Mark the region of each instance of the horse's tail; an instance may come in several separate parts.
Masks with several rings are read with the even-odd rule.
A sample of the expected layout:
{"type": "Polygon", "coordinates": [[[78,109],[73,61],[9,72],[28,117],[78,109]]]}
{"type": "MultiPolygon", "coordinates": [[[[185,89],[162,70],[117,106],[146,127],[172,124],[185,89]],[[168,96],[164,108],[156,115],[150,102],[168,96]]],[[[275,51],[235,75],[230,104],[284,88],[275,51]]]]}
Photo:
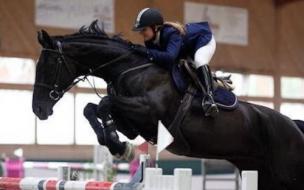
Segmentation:
{"type": "Polygon", "coordinates": [[[297,125],[298,127],[302,132],[304,135],[304,121],[300,120],[293,120],[297,125]]]}

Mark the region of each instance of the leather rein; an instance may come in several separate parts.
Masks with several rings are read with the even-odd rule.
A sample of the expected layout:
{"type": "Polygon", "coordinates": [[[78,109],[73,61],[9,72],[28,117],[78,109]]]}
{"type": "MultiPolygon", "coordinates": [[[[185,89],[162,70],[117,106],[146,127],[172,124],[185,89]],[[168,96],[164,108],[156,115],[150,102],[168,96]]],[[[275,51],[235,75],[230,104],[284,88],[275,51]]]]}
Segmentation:
{"type": "MultiPolygon", "coordinates": [[[[101,65],[96,68],[92,69],[93,68],[87,67],[89,72],[81,77],[76,78],[76,80],[72,81],[74,82],[64,89],[60,89],[59,84],[62,67],[64,65],[70,74],[73,75],[73,72],[65,58],[61,42],[57,40],[57,45],[58,49],[56,50],[47,48],[43,48],[42,51],[47,51],[52,53],[56,53],[58,55],[56,59],[56,69],[55,80],[54,85],[51,85],[43,83],[35,83],[34,87],[35,86],[42,87],[49,89],[50,89],[49,96],[50,99],[56,101],[60,99],[63,95],[63,94],[69,90],[74,86],[81,81],[83,81],[87,80],[97,95],[101,98],[101,97],[97,91],[95,85],[92,85],[90,81],[88,80],[88,76],[89,76],[100,70],[125,58],[129,56],[134,52],[132,51],[124,54],[101,65]]],[[[122,77],[129,72],[147,67],[153,65],[152,63],[148,63],[142,65],[131,68],[120,73],[118,77],[118,84],[119,84],[122,77]]]]}

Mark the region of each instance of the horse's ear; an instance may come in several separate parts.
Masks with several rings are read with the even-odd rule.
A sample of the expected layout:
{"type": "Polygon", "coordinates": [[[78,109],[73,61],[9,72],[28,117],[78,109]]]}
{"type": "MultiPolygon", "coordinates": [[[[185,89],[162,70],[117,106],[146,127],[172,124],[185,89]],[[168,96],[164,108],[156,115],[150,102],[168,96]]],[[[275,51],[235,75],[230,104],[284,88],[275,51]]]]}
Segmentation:
{"type": "Polygon", "coordinates": [[[37,32],[37,36],[38,42],[39,42],[42,47],[43,45],[43,41],[42,32],[40,31],[37,32]]]}
{"type": "Polygon", "coordinates": [[[47,48],[52,48],[53,44],[53,43],[51,38],[46,31],[42,30],[40,32],[39,30],[37,36],[39,43],[40,43],[42,47],[47,48]]]}

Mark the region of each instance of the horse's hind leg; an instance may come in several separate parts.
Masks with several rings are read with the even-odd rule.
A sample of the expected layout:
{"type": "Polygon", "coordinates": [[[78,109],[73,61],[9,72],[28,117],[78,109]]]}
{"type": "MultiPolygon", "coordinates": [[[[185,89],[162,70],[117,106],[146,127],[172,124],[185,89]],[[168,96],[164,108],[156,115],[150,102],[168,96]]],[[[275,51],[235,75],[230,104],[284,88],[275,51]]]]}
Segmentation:
{"type": "Polygon", "coordinates": [[[302,139],[302,135],[296,135],[296,132],[294,135],[290,137],[291,140],[288,145],[288,143],[282,144],[284,145],[277,146],[278,151],[276,151],[273,157],[272,162],[274,170],[275,173],[281,183],[281,184],[285,186],[287,190],[302,189],[304,189],[304,139],[302,139]]]}
{"type": "Polygon", "coordinates": [[[280,184],[278,179],[270,176],[272,175],[268,172],[262,171],[264,172],[258,172],[258,190],[289,190],[284,186],[281,185],[283,184],[280,184]]]}
{"type": "MultiPolygon", "coordinates": [[[[282,186],[279,179],[278,178],[274,176],[272,171],[267,164],[263,162],[255,165],[253,161],[252,164],[253,165],[247,165],[243,166],[242,170],[257,170],[258,172],[258,190],[287,190],[286,187],[282,186]]],[[[241,174],[241,171],[240,172],[241,174]]]]}
{"type": "Polygon", "coordinates": [[[304,189],[304,160],[296,161],[294,157],[299,156],[298,158],[299,160],[300,154],[301,154],[300,151],[298,151],[299,155],[298,155],[294,155],[293,159],[292,157],[286,157],[282,162],[280,166],[278,166],[280,170],[277,172],[280,178],[280,179],[286,188],[288,190],[300,189],[304,189]]]}

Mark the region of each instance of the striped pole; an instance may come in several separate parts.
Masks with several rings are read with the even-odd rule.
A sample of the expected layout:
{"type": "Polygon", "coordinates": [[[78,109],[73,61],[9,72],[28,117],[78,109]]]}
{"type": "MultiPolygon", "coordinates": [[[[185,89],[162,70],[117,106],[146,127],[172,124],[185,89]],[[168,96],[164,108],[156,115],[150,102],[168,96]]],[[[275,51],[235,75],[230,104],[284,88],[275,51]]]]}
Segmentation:
{"type": "Polygon", "coordinates": [[[40,179],[27,177],[25,178],[15,178],[4,177],[0,178],[0,190],[112,190],[116,189],[117,186],[121,187],[122,185],[123,184],[110,182],[88,181],[65,181],[49,179],[40,179]]]}

